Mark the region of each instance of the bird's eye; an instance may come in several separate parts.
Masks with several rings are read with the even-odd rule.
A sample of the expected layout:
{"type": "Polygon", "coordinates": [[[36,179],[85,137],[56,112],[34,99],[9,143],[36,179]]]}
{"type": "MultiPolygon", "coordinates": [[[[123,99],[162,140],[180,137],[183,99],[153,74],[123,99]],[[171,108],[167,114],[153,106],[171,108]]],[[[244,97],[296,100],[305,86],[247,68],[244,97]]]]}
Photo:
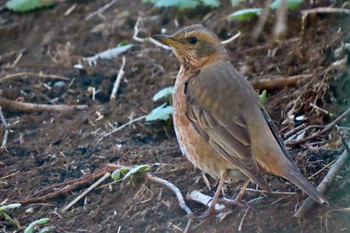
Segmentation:
{"type": "Polygon", "coordinates": [[[191,37],[188,39],[189,43],[194,44],[198,41],[197,37],[191,37]]]}

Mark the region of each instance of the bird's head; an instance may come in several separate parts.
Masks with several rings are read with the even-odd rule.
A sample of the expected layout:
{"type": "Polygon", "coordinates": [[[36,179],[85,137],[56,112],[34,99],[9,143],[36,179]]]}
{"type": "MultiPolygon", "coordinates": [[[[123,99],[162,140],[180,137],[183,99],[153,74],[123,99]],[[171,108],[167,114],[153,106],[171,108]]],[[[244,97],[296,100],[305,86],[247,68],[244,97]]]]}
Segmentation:
{"type": "Polygon", "coordinates": [[[153,38],[166,44],[172,47],[173,51],[180,62],[186,70],[194,70],[199,69],[204,66],[218,59],[226,59],[227,55],[226,50],[217,36],[212,32],[202,26],[202,25],[197,24],[190,26],[186,27],[178,31],[172,35],[158,34],[153,36],[153,38]]]}

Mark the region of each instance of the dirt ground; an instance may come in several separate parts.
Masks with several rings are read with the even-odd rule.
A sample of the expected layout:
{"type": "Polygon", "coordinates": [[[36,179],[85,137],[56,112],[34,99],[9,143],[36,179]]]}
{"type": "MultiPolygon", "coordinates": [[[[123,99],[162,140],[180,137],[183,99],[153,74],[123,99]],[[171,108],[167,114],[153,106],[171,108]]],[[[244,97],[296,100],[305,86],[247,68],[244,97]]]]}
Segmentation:
{"type": "MultiPolygon", "coordinates": [[[[65,112],[43,112],[26,113],[3,110],[10,132],[6,150],[0,151],[0,205],[18,202],[29,197],[48,186],[79,178],[103,168],[108,163],[132,166],[147,164],[152,165],[151,173],[175,184],[185,196],[188,191],[199,190],[211,196],[215,190],[215,181],[209,178],[212,189],[207,188],[200,170],[196,169],[181,154],[170,122],[151,122],[139,121],[99,141],[102,135],[135,118],[146,114],[163,102],[153,103],[152,96],[161,89],[173,85],[179,65],[172,53],[148,42],[142,43],[133,41],[134,26],[139,16],[143,17],[140,27],[140,37],[147,37],[165,30],[169,33],[177,31],[176,21],[182,26],[200,23],[216,32],[223,41],[241,30],[242,35],[235,41],[226,46],[234,66],[250,80],[283,78],[298,75],[307,77],[295,86],[268,90],[266,108],[278,126],[284,139],[288,139],[285,134],[301,124],[323,126],[331,122],[349,107],[350,66],[334,66],[334,63],[346,58],[346,54],[340,49],[343,43],[350,43],[350,18],[342,14],[320,14],[308,16],[303,34],[301,30],[301,12],[297,10],[289,14],[288,34],[285,40],[279,43],[273,42],[271,34],[275,17],[269,19],[260,38],[254,41],[249,35],[257,21],[229,22],[225,17],[234,11],[228,1],[223,1],[220,8],[213,10],[203,7],[178,14],[173,8],[159,9],[138,0],[118,1],[106,11],[87,20],[88,15],[107,4],[109,0],[97,1],[67,1],[46,9],[17,14],[2,9],[0,13],[0,80],[7,75],[22,72],[40,73],[68,77],[69,81],[25,75],[0,82],[1,96],[8,99],[39,104],[88,104],[88,109],[65,112]],[[123,40],[136,45],[124,54],[126,59],[125,73],[114,103],[108,100],[122,61],[121,56],[109,61],[99,61],[97,65],[79,70],[72,68],[84,57],[88,57],[115,46],[123,40]],[[305,116],[303,121],[292,120],[291,116],[305,116]],[[97,89],[96,99],[92,99],[91,87],[97,89]],[[310,105],[310,102],[331,113],[331,115],[310,105]],[[64,15],[73,4],[75,8],[70,14],[64,15]],[[23,56],[15,62],[21,52],[23,56]]],[[[182,232],[188,220],[186,214],[179,206],[174,193],[162,186],[140,176],[131,181],[113,182],[109,179],[93,190],[66,212],[60,210],[86,189],[90,185],[85,185],[64,195],[25,205],[6,212],[25,226],[37,219],[47,217],[55,228],[52,232],[182,232]]],[[[349,165],[338,175],[326,195],[330,202],[330,206],[317,206],[304,218],[299,220],[291,217],[306,197],[299,189],[284,180],[270,176],[266,176],[273,190],[280,192],[297,192],[293,195],[275,194],[267,195],[248,190],[244,196],[245,207],[235,209],[221,222],[217,219],[194,223],[195,228],[190,232],[238,232],[241,223],[241,232],[350,232],[349,213],[350,185],[349,165]]],[[[335,159],[344,149],[340,141],[339,131],[332,129],[318,138],[288,148],[304,175],[310,177],[335,159]]],[[[232,197],[239,192],[242,182],[226,184],[225,192],[228,197],[232,197]]],[[[0,232],[21,232],[4,219],[0,216],[0,232]]],[[[312,5],[308,2],[303,4],[301,10],[331,5],[330,1],[318,1],[312,5]]],[[[309,180],[316,186],[327,173],[328,167],[309,180]]],[[[206,210],[199,203],[188,202],[189,207],[198,214],[206,210]]],[[[341,7],[345,1],[336,1],[331,7],[341,7]]],[[[339,122],[340,126],[350,125],[348,120],[339,122]]],[[[312,134],[317,127],[306,131],[306,136],[312,134]]],[[[5,130],[2,125],[0,131],[1,141],[5,130]]],[[[348,127],[341,131],[347,137],[348,127]]],[[[249,188],[255,189],[255,184],[250,184],[249,188]]]]}

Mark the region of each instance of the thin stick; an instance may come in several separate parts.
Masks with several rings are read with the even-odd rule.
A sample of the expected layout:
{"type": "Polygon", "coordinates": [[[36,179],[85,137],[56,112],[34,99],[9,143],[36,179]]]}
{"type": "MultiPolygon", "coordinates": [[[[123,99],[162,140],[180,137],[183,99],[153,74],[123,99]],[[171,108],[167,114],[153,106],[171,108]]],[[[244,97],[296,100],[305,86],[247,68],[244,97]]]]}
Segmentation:
{"type": "Polygon", "coordinates": [[[96,11],[92,13],[91,13],[84,19],[87,20],[88,20],[93,17],[97,15],[99,15],[109,8],[117,2],[117,0],[112,0],[112,1],[100,8],[96,11]]]}
{"type": "Polygon", "coordinates": [[[11,67],[15,67],[18,63],[19,62],[23,55],[23,51],[21,51],[11,66],[11,67]]]}
{"type": "MultiPolygon", "coordinates": [[[[268,194],[286,195],[293,195],[297,193],[293,192],[281,192],[275,191],[271,193],[268,194]]],[[[262,190],[253,189],[249,188],[244,189],[247,191],[254,192],[263,193],[267,193],[266,191],[262,190]]]]}
{"type": "Polygon", "coordinates": [[[146,178],[152,181],[160,184],[170,189],[176,196],[178,200],[179,204],[179,206],[188,214],[186,215],[191,215],[192,213],[191,209],[187,206],[183,197],[183,196],[180,191],[175,185],[168,181],[164,179],[154,176],[149,173],[146,173],[146,178]]]}
{"type": "Polygon", "coordinates": [[[2,109],[0,105],[0,119],[3,125],[4,129],[4,134],[2,142],[0,149],[0,151],[5,150],[6,152],[6,146],[8,138],[8,136],[9,132],[7,123],[5,118],[2,112],[2,109]]]}
{"type": "Polygon", "coordinates": [[[286,138],[298,131],[302,128],[303,128],[307,125],[304,123],[300,125],[285,133],[284,136],[286,138]]]}
{"type": "MultiPolygon", "coordinates": [[[[213,197],[206,195],[197,190],[194,190],[186,195],[186,199],[189,200],[197,202],[202,204],[210,208],[213,201],[213,197]]],[[[221,210],[225,208],[225,205],[217,203],[215,205],[215,210],[221,210]]]]}
{"type": "Polygon", "coordinates": [[[297,75],[283,78],[271,79],[266,79],[254,80],[250,82],[252,86],[256,89],[262,90],[263,89],[281,89],[286,87],[293,86],[297,85],[298,82],[302,80],[306,80],[313,77],[315,75],[311,74],[300,74],[302,75],[297,75]]]}
{"type": "Polygon", "coordinates": [[[296,141],[288,142],[285,144],[288,146],[300,144],[320,136],[321,135],[328,131],[332,128],[340,121],[346,117],[350,112],[350,108],[348,108],[348,109],[333,121],[327,125],[326,124],[325,128],[317,132],[316,132],[310,136],[296,141]]]}
{"type": "Polygon", "coordinates": [[[57,105],[37,104],[24,102],[20,102],[11,100],[1,97],[0,98],[0,107],[7,111],[14,112],[49,112],[62,111],[83,110],[88,108],[88,106],[86,105],[71,105],[73,106],[67,105],[57,105]]]}
{"type": "Polygon", "coordinates": [[[111,173],[107,172],[106,174],[93,184],[86,190],[82,193],[76,198],[61,210],[62,213],[66,212],[66,211],[76,203],[82,198],[88,194],[88,193],[99,185],[104,181],[111,176],[111,173]]]}
{"type": "Polygon", "coordinates": [[[2,77],[0,77],[0,83],[4,81],[6,81],[13,78],[24,76],[32,76],[42,78],[56,79],[65,80],[71,80],[67,77],[55,75],[45,74],[38,73],[26,72],[19,72],[21,73],[17,73],[6,75],[2,77]]]}
{"type": "Polygon", "coordinates": [[[17,171],[13,173],[6,176],[0,178],[0,181],[8,178],[14,176],[19,173],[21,172],[19,171],[17,171]]]}
{"type": "Polygon", "coordinates": [[[238,232],[241,232],[242,230],[243,223],[247,215],[250,210],[250,208],[248,208],[244,214],[241,220],[238,228],[238,232]]]}
{"type": "Polygon", "coordinates": [[[310,103],[310,106],[326,114],[330,116],[334,116],[334,114],[329,112],[329,111],[326,110],[317,106],[316,104],[310,103]]]}
{"type": "Polygon", "coordinates": [[[239,36],[240,38],[241,33],[240,30],[239,32],[230,38],[226,40],[221,41],[222,44],[225,45],[230,43],[237,39],[239,36]]]}
{"type": "MultiPolygon", "coordinates": [[[[62,184],[67,183],[72,183],[72,185],[69,185],[59,190],[43,195],[44,196],[34,197],[28,198],[18,201],[19,203],[26,204],[40,202],[47,202],[48,199],[52,199],[66,194],[70,192],[75,189],[90,183],[97,178],[101,177],[102,176],[106,173],[105,169],[101,169],[91,174],[89,174],[83,177],[64,182],[60,184],[56,184],[49,187],[55,187],[62,186],[62,184]]],[[[48,188],[42,189],[46,191],[50,188],[48,188]]]]}
{"type": "Polygon", "coordinates": [[[312,179],[313,178],[323,171],[324,170],[333,164],[337,159],[335,159],[323,167],[311,176],[307,178],[309,179],[308,180],[312,179]]]}
{"type": "Polygon", "coordinates": [[[149,41],[157,46],[167,50],[171,50],[171,47],[165,45],[161,43],[150,37],[144,38],[142,38],[138,37],[139,29],[139,25],[142,20],[142,18],[143,17],[139,16],[135,24],[134,29],[133,39],[136,41],[141,42],[149,41]]]}
{"type": "Polygon", "coordinates": [[[145,117],[146,119],[146,115],[142,115],[144,116],[141,116],[126,123],[117,128],[116,128],[102,136],[97,142],[97,144],[99,143],[105,138],[118,131],[119,131],[124,128],[136,122],[144,119],[145,117]]]}
{"type": "Polygon", "coordinates": [[[346,14],[350,14],[350,9],[340,8],[336,8],[322,7],[318,7],[320,8],[315,8],[306,10],[302,10],[301,13],[307,15],[311,14],[328,13],[332,14],[337,13],[346,14]]]}
{"type": "Polygon", "coordinates": [[[189,218],[189,219],[183,232],[184,233],[189,233],[190,231],[193,220],[194,219],[189,218]]]}
{"type": "Polygon", "coordinates": [[[125,73],[124,70],[125,65],[126,61],[125,56],[123,56],[122,59],[122,64],[120,68],[115,82],[113,88],[110,98],[110,100],[114,100],[116,99],[116,95],[120,85],[122,79],[125,73]]]}
{"type": "MultiPolygon", "coordinates": [[[[327,174],[319,185],[318,184],[317,190],[324,193],[326,190],[331,184],[339,172],[345,165],[348,161],[349,157],[350,157],[348,152],[346,148],[343,153],[331,167],[327,174]]],[[[301,218],[317,203],[309,197],[303,202],[301,206],[293,216],[294,217],[301,218]]]]}
{"type": "Polygon", "coordinates": [[[281,40],[285,37],[287,30],[287,19],[288,11],[287,4],[287,0],[281,0],[279,6],[277,10],[277,19],[274,28],[273,33],[275,40],[281,40]]]}
{"type": "Polygon", "coordinates": [[[321,14],[319,13],[326,14],[324,13],[331,14],[350,14],[350,9],[338,8],[320,7],[319,8],[315,8],[301,11],[302,15],[302,33],[304,33],[305,27],[305,21],[307,17],[311,14],[321,14]]]}
{"type": "Polygon", "coordinates": [[[259,20],[257,24],[252,33],[252,37],[255,39],[257,39],[261,32],[265,24],[270,12],[270,7],[272,0],[267,0],[265,3],[264,7],[263,12],[259,18],[259,20]]]}

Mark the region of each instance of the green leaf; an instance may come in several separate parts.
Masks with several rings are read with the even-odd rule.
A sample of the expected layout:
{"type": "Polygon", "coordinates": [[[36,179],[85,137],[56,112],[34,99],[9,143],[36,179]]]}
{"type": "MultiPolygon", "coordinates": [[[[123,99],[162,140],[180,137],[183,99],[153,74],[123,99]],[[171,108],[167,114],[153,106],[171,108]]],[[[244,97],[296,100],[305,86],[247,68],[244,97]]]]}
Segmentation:
{"type": "Polygon", "coordinates": [[[151,167],[152,166],[146,165],[141,165],[137,166],[133,168],[124,176],[123,180],[124,180],[133,175],[137,173],[149,171],[151,167]]]}
{"type": "Polygon", "coordinates": [[[248,8],[250,9],[245,9],[236,11],[232,13],[229,17],[232,20],[242,20],[251,18],[257,16],[261,14],[262,10],[261,8],[248,8]]]}
{"type": "Polygon", "coordinates": [[[218,0],[201,0],[203,5],[214,8],[216,8],[220,6],[220,1],[218,0]]]}
{"type": "Polygon", "coordinates": [[[195,8],[199,3],[198,1],[190,0],[144,0],[144,2],[148,2],[151,3],[157,7],[161,8],[162,7],[170,7],[174,6],[178,8],[181,11],[187,8],[195,8]]]}
{"type": "Polygon", "coordinates": [[[37,220],[31,223],[24,231],[24,233],[33,233],[34,231],[35,226],[38,225],[42,225],[46,224],[49,220],[49,218],[43,218],[38,220],[37,220]]]}
{"type": "MultiPolygon", "coordinates": [[[[287,7],[289,10],[293,10],[299,7],[303,2],[303,0],[286,0],[287,7]]],[[[275,0],[270,6],[271,9],[278,9],[280,5],[281,1],[282,0],[275,0]]]]}
{"type": "Polygon", "coordinates": [[[151,111],[151,113],[146,116],[146,121],[164,120],[168,120],[170,115],[172,114],[173,108],[170,106],[165,106],[168,104],[164,103],[151,111]]]}
{"type": "Polygon", "coordinates": [[[19,203],[15,203],[13,204],[6,205],[4,206],[0,206],[0,211],[6,211],[7,209],[11,209],[20,207],[22,205],[19,203]]]}
{"type": "Polygon", "coordinates": [[[120,180],[122,175],[128,172],[130,170],[127,168],[119,168],[121,169],[116,169],[111,175],[112,179],[116,181],[120,180]]]}
{"type": "Polygon", "coordinates": [[[151,3],[155,6],[160,8],[163,7],[176,7],[181,11],[183,11],[185,9],[192,9],[196,7],[200,4],[202,4],[211,7],[217,7],[220,5],[220,1],[218,0],[143,0],[143,2],[151,3]]]}
{"type": "Polygon", "coordinates": [[[266,90],[262,90],[264,91],[260,94],[262,95],[259,95],[261,103],[266,104],[267,100],[267,91],[266,90]]]}
{"type": "Polygon", "coordinates": [[[162,98],[167,98],[172,97],[174,91],[174,87],[172,86],[170,87],[168,87],[164,88],[156,93],[153,97],[152,99],[153,101],[157,101],[162,98]]]}
{"type": "Polygon", "coordinates": [[[39,232],[40,233],[45,233],[50,231],[54,229],[54,227],[46,227],[42,228],[39,232]]]}
{"type": "Polygon", "coordinates": [[[247,1],[245,0],[231,0],[231,5],[234,7],[238,5],[242,2],[247,1]]]}
{"type": "Polygon", "coordinates": [[[39,8],[52,5],[55,3],[55,0],[10,0],[6,3],[6,7],[11,10],[17,12],[23,12],[31,10],[37,8],[39,8]]]}

